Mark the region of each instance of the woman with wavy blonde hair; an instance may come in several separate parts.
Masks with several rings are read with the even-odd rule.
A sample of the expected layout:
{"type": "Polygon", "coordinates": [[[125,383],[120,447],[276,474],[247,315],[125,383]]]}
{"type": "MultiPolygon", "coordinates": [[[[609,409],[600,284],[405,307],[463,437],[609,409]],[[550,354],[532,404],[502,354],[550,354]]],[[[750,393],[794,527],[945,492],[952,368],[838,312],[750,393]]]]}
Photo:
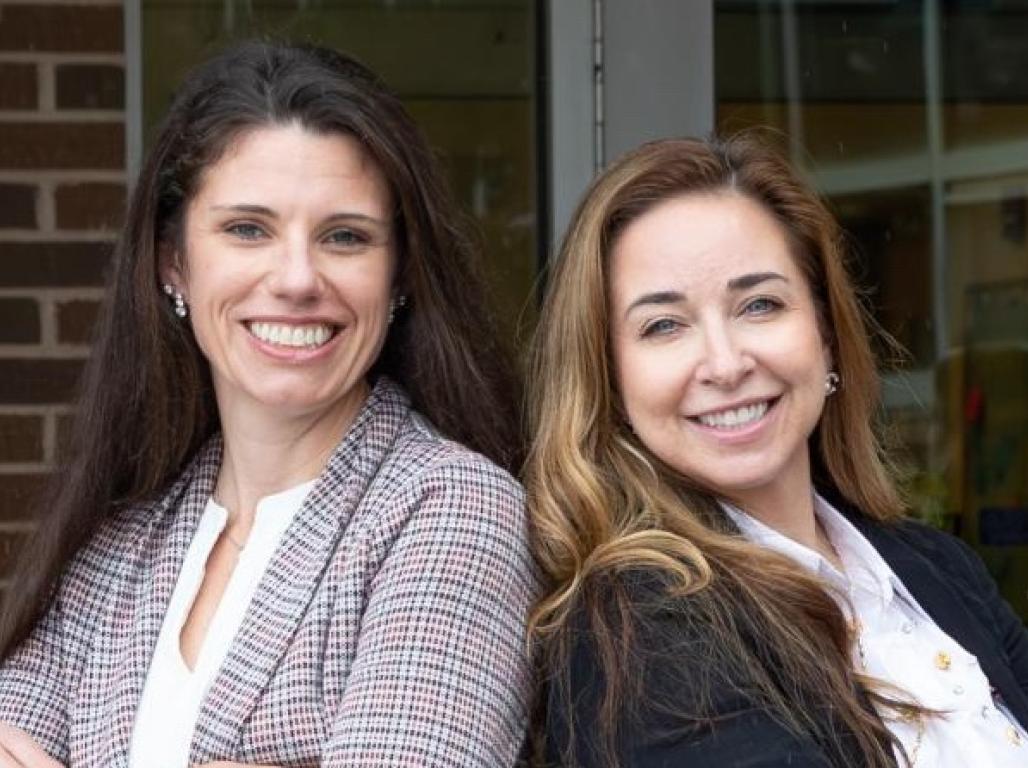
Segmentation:
{"type": "Polygon", "coordinates": [[[724,141],[666,140],[643,146],[619,160],[595,181],[580,205],[552,274],[535,343],[529,398],[533,441],[526,473],[537,555],[551,582],[532,617],[547,672],[545,752],[549,762],[585,766],[877,766],[1023,765],[1028,756],[1028,636],[975,555],[955,538],[904,519],[904,506],[876,433],[878,381],[867,318],[847,274],[841,232],[825,206],[778,154],[750,135],[724,141]]]}

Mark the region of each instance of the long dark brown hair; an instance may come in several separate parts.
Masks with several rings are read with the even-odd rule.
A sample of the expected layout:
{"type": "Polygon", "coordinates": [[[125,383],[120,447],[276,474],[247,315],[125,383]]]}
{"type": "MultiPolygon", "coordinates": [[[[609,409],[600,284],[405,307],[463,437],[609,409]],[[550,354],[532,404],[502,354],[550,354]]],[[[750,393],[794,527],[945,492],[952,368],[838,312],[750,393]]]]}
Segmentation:
{"type": "Polygon", "coordinates": [[[397,293],[407,296],[407,305],[397,314],[372,375],[386,374],[403,386],[413,403],[445,435],[469,446],[515,472],[522,456],[517,407],[519,396],[513,365],[488,313],[477,251],[425,139],[399,101],[374,74],[351,57],[323,48],[253,41],[229,49],[193,71],[183,83],[161,127],[134,190],[111,269],[107,298],[81,386],[70,447],[41,504],[41,520],[17,567],[0,630],[0,658],[6,657],[26,636],[40,616],[66,564],[114,510],[158,495],[219,426],[208,365],[187,326],[175,317],[159,286],[158,255],[161,245],[180,242],[185,209],[202,182],[203,174],[242,133],[257,128],[295,123],[318,134],[340,133],[356,138],[387,179],[395,205],[394,234],[398,247],[397,293]]]}
{"type": "Polygon", "coordinates": [[[836,493],[875,522],[897,520],[904,508],[874,429],[878,400],[878,377],[869,338],[874,328],[848,277],[841,231],[826,207],[778,154],[752,134],[721,141],[666,140],[645,145],[617,161],[594,182],[577,211],[554,268],[538,326],[529,381],[530,448],[525,473],[536,553],[550,580],[550,589],[530,620],[557,695],[549,700],[572,710],[568,660],[576,642],[588,637],[606,682],[599,709],[598,751],[615,765],[620,717],[634,705],[668,709],[686,727],[717,715],[704,709],[713,698],[704,670],[732,670],[767,711],[796,732],[814,738],[836,766],[892,766],[889,730],[865,705],[866,698],[910,712],[852,669],[853,635],[838,604],[817,578],[786,558],[744,540],[726,520],[715,495],[659,461],[626,425],[610,354],[609,257],[618,237],[633,221],[666,200],[687,194],[736,193],[759,203],[781,225],[814,298],[824,336],[843,384],[827,403],[809,443],[815,483],[836,493]],[[653,701],[654,691],[640,689],[640,641],[655,625],[652,612],[683,612],[710,631],[710,640],[690,660],[666,661],[659,669],[701,669],[695,701],[653,701]],[[628,586],[642,578],[656,599],[644,601],[628,586]],[[845,745],[844,732],[855,738],[856,752],[845,745]]]}

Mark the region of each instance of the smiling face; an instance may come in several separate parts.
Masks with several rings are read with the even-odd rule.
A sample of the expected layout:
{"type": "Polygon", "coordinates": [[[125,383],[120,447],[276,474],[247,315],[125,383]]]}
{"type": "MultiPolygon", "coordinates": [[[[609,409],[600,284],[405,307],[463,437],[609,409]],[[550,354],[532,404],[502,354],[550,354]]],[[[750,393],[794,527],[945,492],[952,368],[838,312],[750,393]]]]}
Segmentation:
{"type": "Polygon", "coordinates": [[[221,159],[205,171],[199,190],[187,206],[184,228],[184,251],[169,258],[161,276],[184,294],[197,343],[209,362],[220,410],[256,405],[287,417],[354,411],[366,392],[364,377],[378,355],[386,335],[396,256],[393,234],[391,197],[386,180],[355,139],[339,134],[313,134],[295,125],[253,129],[234,141],[221,159]]]}
{"type": "Polygon", "coordinates": [[[610,273],[611,338],[618,385],[626,415],[638,438],[665,464],[723,496],[756,510],[810,488],[810,465],[807,441],[822,413],[829,360],[809,286],[791,254],[784,229],[760,204],[732,192],[691,195],[669,199],[633,221],[613,244],[610,273]]]}

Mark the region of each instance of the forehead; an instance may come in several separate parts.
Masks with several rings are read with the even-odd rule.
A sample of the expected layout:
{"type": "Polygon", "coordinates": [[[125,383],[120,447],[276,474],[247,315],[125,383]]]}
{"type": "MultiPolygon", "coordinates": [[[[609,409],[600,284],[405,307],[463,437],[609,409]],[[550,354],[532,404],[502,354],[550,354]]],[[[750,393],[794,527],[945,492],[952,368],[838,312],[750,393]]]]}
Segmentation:
{"type": "Polygon", "coordinates": [[[356,205],[375,210],[359,211],[366,213],[380,212],[390,206],[391,197],[387,180],[378,165],[358,139],[343,133],[315,133],[295,123],[281,126],[264,126],[248,130],[233,138],[219,158],[205,169],[194,199],[216,203],[235,204],[245,197],[255,198],[249,201],[277,209],[307,202],[317,202],[356,205]]]}
{"type": "Polygon", "coordinates": [[[724,290],[731,279],[747,273],[773,271],[799,281],[803,279],[791,249],[786,230],[764,206],[748,197],[730,191],[707,194],[687,194],[664,201],[632,221],[618,236],[611,251],[610,288],[614,300],[631,301],[630,295],[640,291],[673,289],[693,293],[699,290],[724,290]]]}

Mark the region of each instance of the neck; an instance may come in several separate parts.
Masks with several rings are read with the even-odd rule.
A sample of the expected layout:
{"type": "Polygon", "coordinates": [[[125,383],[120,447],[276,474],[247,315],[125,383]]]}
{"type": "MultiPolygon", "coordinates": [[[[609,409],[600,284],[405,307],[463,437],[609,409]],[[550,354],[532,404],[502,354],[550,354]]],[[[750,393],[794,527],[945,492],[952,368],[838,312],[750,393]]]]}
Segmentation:
{"type": "Polygon", "coordinates": [[[790,483],[781,482],[755,493],[736,495],[732,502],[748,514],[783,535],[821,555],[838,569],[842,571],[843,565],[824,528],[818,521],[814,506],[814,494],[812,482],[808,472],[797,477],[790,483]]]}
{"type": "Polygon", "coordinates": [[[784,471],[769,484],[734,494],[728,500],[752,517],[800,544],[820,552],[818,530],[814,508],[813,487],[808,459],[796,462],[790,471],[784,471]]]}
{"type": "Polygon", "coordinates": [[[799,543],[812,549],[817,549],[818,536],[811,486],[799,487],[794,493],[769,496],[763,495],[756,499],[739,498],[737,505],[752,517],[778,532],[799,543]]]}
{"type": "Polygon", "coordinates": [[[224,450],[215,495],[232,516],[247,520],[252,519],[257,503],[263,498],[316,478],[324,468],[338,443],[355,418],[368,393],[367,384],[361,383],[353,392],[327,411],[296,415],[282,415],[266,405],[247,402],[218,402],[224,445],[224,450]]]}

